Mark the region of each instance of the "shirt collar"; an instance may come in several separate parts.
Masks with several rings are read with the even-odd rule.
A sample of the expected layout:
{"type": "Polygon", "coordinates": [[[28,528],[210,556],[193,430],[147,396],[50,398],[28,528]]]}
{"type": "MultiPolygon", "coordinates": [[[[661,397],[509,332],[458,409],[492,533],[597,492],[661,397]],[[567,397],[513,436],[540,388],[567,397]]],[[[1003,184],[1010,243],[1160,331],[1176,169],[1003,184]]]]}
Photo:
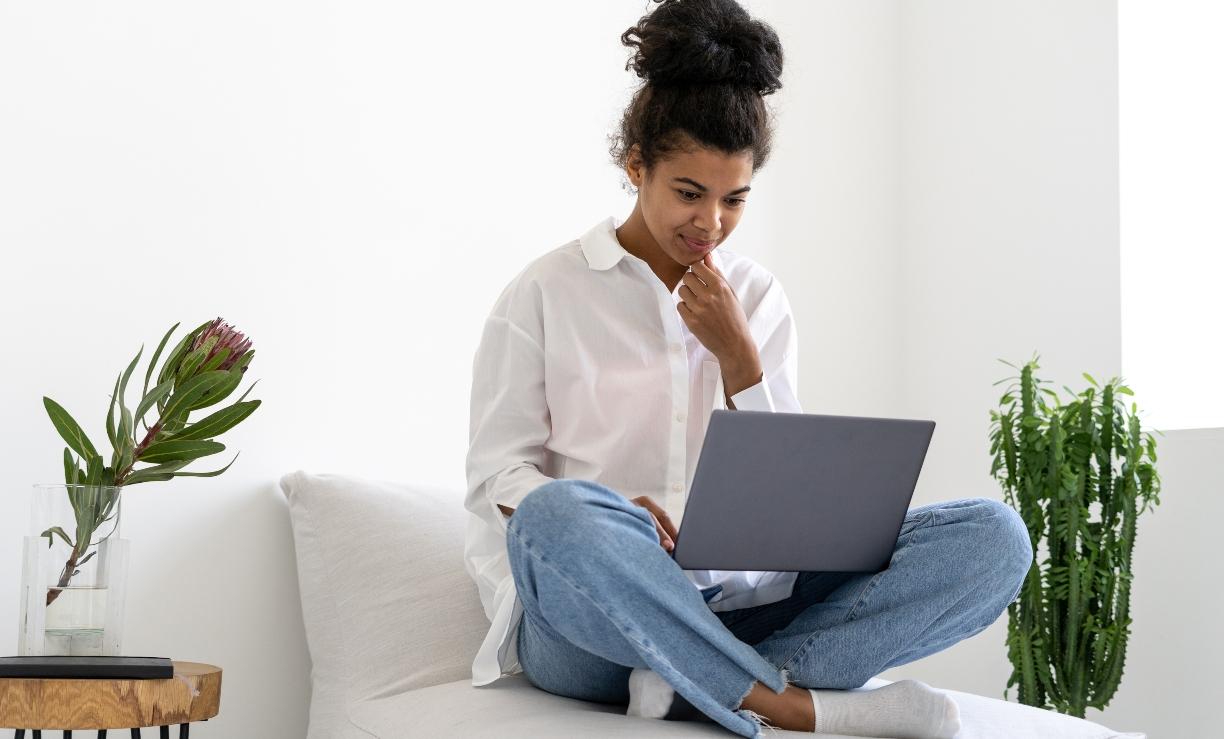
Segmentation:
{"type": "MultiPolygon", "coordinates": [[[[591,228],[579,238],[581,247],[590,269],[599,271],[608,270],[617,264],[624,256],[631,256],[620,243],[616,237],[615,230],[624,222],[614,216],[610,216],[591,228]]],[[[717,248],[711,252],[715,266],[723,272],[723,261],[717,248]]]]}

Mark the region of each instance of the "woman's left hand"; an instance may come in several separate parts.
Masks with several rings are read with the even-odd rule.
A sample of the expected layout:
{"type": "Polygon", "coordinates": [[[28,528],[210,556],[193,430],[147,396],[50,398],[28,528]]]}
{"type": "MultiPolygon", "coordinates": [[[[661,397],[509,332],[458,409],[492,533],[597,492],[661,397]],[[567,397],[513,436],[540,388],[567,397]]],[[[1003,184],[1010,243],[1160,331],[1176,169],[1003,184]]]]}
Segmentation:
{"type": "Polygon", "coordinates": [[[699,262],[692,264],[691,271],[684,274],[678,293],[681,300],[677,305],[677,310],[689,329],[707,349],[725,365],[750,364],[753,359],[759,361],[755,344],[750,334],[746,316],[733,290],[715,266],[710,252],[699,262]]]}

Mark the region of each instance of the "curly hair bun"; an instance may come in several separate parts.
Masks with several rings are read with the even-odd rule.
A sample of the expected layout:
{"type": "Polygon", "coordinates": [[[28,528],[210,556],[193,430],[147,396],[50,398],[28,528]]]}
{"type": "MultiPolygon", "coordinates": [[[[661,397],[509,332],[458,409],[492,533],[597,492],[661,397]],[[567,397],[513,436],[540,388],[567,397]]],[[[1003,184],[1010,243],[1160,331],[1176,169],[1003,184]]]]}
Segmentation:
{"type": "Polygon", "coordinates": [[[734,0],[658,0],[660,5],[621,35],[622,44],[637,49],[626,67],[655,87],[690,85],[732,84],[745,86],[764,96],[780,90],[783,59],[781,43],[776,33],[769,25],[755,20],[734,0]]]}

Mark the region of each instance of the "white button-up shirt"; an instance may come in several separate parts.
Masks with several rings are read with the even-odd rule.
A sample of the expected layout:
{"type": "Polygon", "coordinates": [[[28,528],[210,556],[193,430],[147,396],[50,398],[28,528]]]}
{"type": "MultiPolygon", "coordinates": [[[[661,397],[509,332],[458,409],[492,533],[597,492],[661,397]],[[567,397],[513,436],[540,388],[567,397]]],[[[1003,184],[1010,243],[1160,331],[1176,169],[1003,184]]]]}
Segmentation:
{"type": "MultiPolygon", "coordinates": [[[[671,294],[645,261],[625,251],[615,236],[619,220],[610,216],[578,238],[533,260],[504,288],[487,318],[473,364],[465,508],[470,512],[465,542],[465,568],[475,582],[491,627],[473,663],[473,684],[479,686],[520,671],[515,636],[522,614],[506,553],[507,518],[496,506],[515,508],[535,488],[555,478],[595,480],[629,498],[647,495],[662,507],[679,527],[712,410],[727,408],[719,362],[689,330],[678,312],[679,286],[671,294]]],[[[714,262],[738,297],[760,356],[764,380],[732,396],[735,409],[802,413],[797,397],[797,337],[788,300],[778,279],[757,263],[722,246],[712,251],[714,262]]],[[[686,576],[701,590],[721,583],[723,589],[708,605],[715,612],[779,601],[791,595],[797,572],[685,570],[686,576]]]]}

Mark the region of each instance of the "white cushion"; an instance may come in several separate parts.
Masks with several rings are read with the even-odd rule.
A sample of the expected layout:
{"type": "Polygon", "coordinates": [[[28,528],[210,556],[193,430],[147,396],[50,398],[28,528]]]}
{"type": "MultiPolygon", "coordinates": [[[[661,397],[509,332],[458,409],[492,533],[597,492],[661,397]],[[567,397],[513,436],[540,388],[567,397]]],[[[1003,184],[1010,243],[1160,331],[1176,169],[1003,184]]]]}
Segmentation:
{"type": "Polygon", "coordinates": [[[353,701],[402,693],[416,688],[470,678],[472,661],[488,626],[475,586],[463,567],[463,547],[467,515],[461,489],[387,482],[336,474],[312,474],[301,470],[282,476],[280,486],[288,500],[295,547],[306,637],[312,663],[309,739],[328,739],[349,735],[354,731],[344,714],[353,701]]]}
{"type": "MultiPolygon", "coordinates": [[[[473,687],[468,679],[425,688],[407,693],[358,703],[351,712],[354,723],[382,739],[419,736],[473,739],[505,739],[509,737],[531,737],[535,739],[568,739],[572,737],[698,737],[724,738],[732,735],[715,723],[652,720],[626,716],[624,707],[564,698],[535,689],[521,673],[482,687],[473,687]]],[[[1117,733],[1094,722],[1007,701],[951,690],[945,690],[959,705],[962,726],[958,739],[1144,739],[1144,733],[1117,733]]],[[[763,736],[812,737],[812,733],[765,730],[763,736]]],[[[893,681],[874,677],[855,692],[878,688],[893,681]]],[[[825,739],[860,739],[824,734],[825,739]]]]}
{"type": "MultiPolygon", "coordinates": [[[[471,686],[471,663],[488,628],[475,585],[463,567],[463,548],[467,517],[461,489],[387,482],[336,474],[311,474],[300,470],[281,477],[280,485],[289,502],[307,641],[312,661],[312,696],[308,739],[392,738],[422,736],[504,739],[512,737],[728,736],[725,730],[713,723],[654,721],[625,716],[625,707],[569,699],[537,690],[520,673],[483,687],[471,686]]],[[[1144,739],[1144,734],[1114,732],[1096,723],[990,697],[946,690],[958,703],[963,723],[957,739],[1144,739]]],[[[859,690],[875,689],[892,681],[875,677],[859,690]]],[[[778,731],[778,735],[812,735],[778,731]]]]}

